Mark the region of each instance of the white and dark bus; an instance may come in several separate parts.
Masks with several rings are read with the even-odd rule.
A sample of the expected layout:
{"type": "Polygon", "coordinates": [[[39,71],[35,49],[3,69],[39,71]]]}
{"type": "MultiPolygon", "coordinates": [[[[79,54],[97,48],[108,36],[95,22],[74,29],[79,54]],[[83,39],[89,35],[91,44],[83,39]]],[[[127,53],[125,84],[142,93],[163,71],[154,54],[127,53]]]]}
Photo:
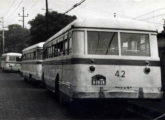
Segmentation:
{"type": "Polygon", "coordinates": [[[41,81],[42,77],[42,65],[43,57],[42,59],[43,46],[44,42],[42,42],[31,46],[24,49],[23,48],[22,55],[22,66],[21,70],[22,76],[23,76],[25,81],[30,81],[34,80],[37,81],[41,81]]]}
{"type": "Polygon", "coordinates": [[[61,101],[67,101],[67,102],[78,99],[107,99],[111,98],[140,99],[161,99],[163,94],[162,89],[161,77],[160,60],[158,55],[157,36],[157,31],[152,25],[145,23],[137,21],[124,19],[114,18],[103,18],[91,19],[87,18],[82,20],[78,19],[74,21],[49,39],[45,42],[44,47],[43,75],[43,81],[48,89],[55,93],[60,100],[61,101]]]}
{"type": "Polygon", "coordinates": [[[2,54],[1,61],[1,65],[2,71],[6,71],[13,72],[11,71],[15,72],[13,71],[18,72],[19,72],[21,68],[21,58],[22,54],[18,53],[4,53],[6,54],[2,54]]]}

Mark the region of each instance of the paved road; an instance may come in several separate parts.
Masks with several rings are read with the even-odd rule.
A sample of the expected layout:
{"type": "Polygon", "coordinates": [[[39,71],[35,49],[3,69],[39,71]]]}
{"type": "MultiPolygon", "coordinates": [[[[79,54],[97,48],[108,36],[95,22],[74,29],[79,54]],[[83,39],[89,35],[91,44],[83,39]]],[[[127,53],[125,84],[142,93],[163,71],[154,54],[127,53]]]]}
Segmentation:
{"type": "MultiPolygon", "coordinates": [[[[118,106],[112,107],[108,102],[108,104],[104,102],[86,102],[74,104],[74,106],[70,107],[63,106],[58,103],[53,96],[53,95],[46,90],[42,88],[37,84],[30,84],[23,81],[23,77],[22,79],[19,74],[15,73],[2,73],[0,69],[0,120],[60,120],[85,119],[119,119],[121,116],[121,114],[116,115],[113,108],[119,109],[122,106],[118,106]]],[[[135,116],[130,116],[133,117],[135,116]]]]}

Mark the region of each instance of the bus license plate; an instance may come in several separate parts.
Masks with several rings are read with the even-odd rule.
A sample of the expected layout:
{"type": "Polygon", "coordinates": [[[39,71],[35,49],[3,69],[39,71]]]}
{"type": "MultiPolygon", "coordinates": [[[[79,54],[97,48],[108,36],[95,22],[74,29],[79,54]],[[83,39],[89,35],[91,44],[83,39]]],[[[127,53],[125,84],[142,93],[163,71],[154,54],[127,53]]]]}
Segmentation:
{"type": "Polygon", "coordinates": [[[97,76],[93,76],[92,79],[92,85],[106,85],[106,78],[104,76],[100,75],[95,75],[97,76]]]}

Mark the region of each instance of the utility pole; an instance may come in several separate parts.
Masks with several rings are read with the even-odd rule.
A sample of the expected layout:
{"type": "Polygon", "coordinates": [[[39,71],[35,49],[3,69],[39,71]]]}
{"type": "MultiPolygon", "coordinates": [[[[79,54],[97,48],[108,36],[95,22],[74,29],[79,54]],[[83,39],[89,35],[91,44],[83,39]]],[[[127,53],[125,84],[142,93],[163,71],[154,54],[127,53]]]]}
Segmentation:
{"type": "Polygon", "coordinates": [[[116,18],[116,13],[114,13],[114,18],[116,18]]]}
{"type": "Polygon", "coordinates": [[[0,21],[2,24],[2,33],[3,45],[3,53],[5,53],[5,36],[4,23],[4,19],[5,18],[1,17],[1,21],[0,21]]]}
{"type": "Polygon", "coordinates": [[[163,19],[164,23],[163,26],[165,32],[165,19],[163,19]]]}
{"type": "Polygon", "coordinates": [[[46,0],[46,28],[47,38],[48,36],[49,30],[48,17],[48,0],[46,0]]]}
{"type": "Polygon", "coordinates": [[[23,6],[23,14],[21,16],[19,12],[18,16],[23,18],[21,19],[23,20],[18,20],[21,21],[22,21],[23,25],[23,29],[25,25],[24,26],[25,21],[25,17],[28,17],[28,13],[27,15],[25,15],[24,8],[23,6]]]}

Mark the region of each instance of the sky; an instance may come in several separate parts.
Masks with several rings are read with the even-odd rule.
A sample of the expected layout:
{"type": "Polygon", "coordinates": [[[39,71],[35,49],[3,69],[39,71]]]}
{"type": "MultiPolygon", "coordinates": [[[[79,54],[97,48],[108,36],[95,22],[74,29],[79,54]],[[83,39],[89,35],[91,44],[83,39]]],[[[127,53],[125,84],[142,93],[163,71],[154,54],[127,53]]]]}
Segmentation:
{"type": "MultiPolygon", "coordinates": [[[[115,12],[118,18],[125,18],[148,22],[154,24],[158,31],[162,31],[165,17],[165,0],[87,0],[79,6],[68,13],[70,15],[75,15],[79,17],[83,16],[88,17],[92,17],[90,16],[97,17],[113,17],[115,12]]],[[[25,18],[25,26],[26,28],[30,28],[30,26],[27,22],[33,19],[34,19],[37,14],[44,14],[45,12],[45,0],[0,0],[0,17],[4,17],[5,26],[7,26],[10,24],[18,24],[22,25],[22,21],[18,21],[22,19],[22,18],[17,15],[20,14],[22,15],[22,9],[24,6],[25,10],[25,15],[29,14],[27,15],[29,16],[25,18]]],[[[75,4],[83,0],[48,0],[48,4],[50,11],[56,11],[60,13],[63,13],[73,6],[75,4]]],[[[0,25],[0,30],[1,28],[1,23],[0,25]]]]}

